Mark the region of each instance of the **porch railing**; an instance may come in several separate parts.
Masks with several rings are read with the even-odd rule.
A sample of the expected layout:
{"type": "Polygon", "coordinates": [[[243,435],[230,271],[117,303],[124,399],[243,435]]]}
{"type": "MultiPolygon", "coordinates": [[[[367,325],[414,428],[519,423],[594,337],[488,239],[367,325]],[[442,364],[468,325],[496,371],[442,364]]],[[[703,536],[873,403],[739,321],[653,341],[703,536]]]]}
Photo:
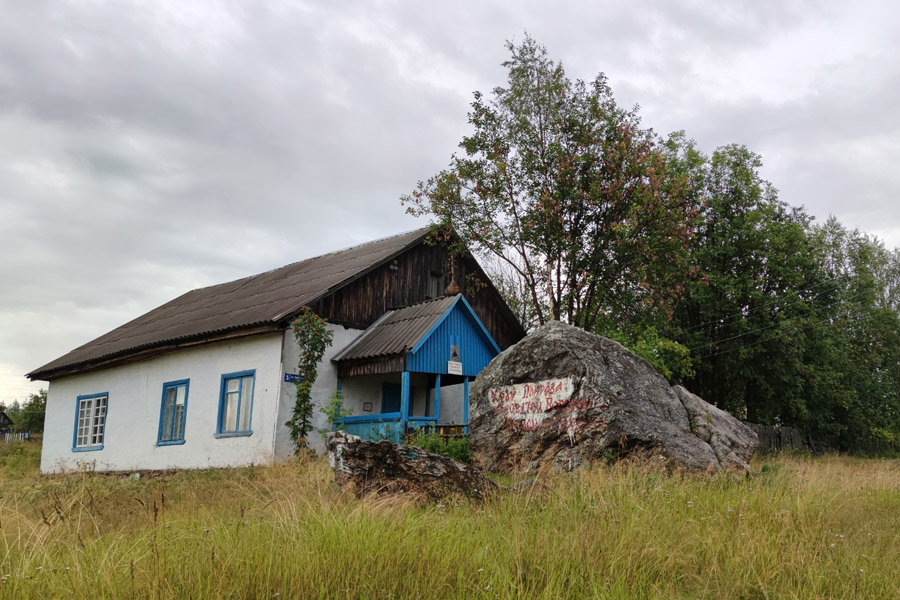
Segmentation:
{"type": "Polygon", "coordinates": [[[402,436],[414,429],[433,429],[437,424],[437,417],[409,417],[406,422],[405,432],[400,412],[369,415],[353,416],[336,419],[333,427],[334,431],[339,429],[362,438],[376,441],[383,440],[388,440],[399,444],[402,436]]]}

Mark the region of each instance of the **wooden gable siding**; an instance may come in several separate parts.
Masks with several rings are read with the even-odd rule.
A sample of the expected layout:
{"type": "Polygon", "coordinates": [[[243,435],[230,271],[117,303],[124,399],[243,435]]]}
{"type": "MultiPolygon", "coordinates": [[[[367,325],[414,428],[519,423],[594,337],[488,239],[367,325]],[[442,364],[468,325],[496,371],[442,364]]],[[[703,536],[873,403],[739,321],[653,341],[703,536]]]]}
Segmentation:
{"type": "MultiPolygon", "coordinates": [[[[389,310],[418,303],[430,298],[429,289],[432,273],[440,274],[439,286],[441,294],[450,280],[450,256],[447,247],[421,243],[319,301],[314,307],[317,313],[330,322],[360,329],[366,329],[389,310]]],[[[499,346],[504,349],[520,340],[524,335],[524,330],[506,306],[495,288],[489,284],[480,286],[470,285],[469,278],[470,273],[480,281],[487,281],[486,276],[472,257],[456,257],[456,277],[462,292],[499,346]]]]}

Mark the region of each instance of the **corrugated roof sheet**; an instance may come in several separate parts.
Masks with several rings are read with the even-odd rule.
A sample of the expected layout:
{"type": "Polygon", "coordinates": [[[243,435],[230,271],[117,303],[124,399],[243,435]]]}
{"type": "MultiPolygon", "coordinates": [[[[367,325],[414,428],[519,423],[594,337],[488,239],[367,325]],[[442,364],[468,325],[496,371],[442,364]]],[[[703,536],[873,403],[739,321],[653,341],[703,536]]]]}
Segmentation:
{"type": "Polygon", "coordinates": [[[452,305],[457,300],[457,296],[448,296],[434,299],[388,312],[342,351],[333,358],[335,362],[401,354],[411,351],[416,344],[452,305]]]}
{"type": "Polygon", "coordinates": [[[277,323],[334,290],[392,258],[422,240],[429,233],[429,227],[416,230],[305,260],[243,279],[191,291],[29,373],[31,379],[42,379],[54,372],[158,346],[208,335],[277,323]]]}

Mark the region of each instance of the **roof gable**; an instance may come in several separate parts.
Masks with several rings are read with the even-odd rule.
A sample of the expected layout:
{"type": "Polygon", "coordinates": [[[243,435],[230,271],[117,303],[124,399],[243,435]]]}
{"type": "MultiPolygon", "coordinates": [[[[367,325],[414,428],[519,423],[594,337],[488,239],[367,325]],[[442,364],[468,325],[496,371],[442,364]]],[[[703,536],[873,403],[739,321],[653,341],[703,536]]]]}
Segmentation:
{"type": "Polygon", "coordinates": [[[256,275],[225,283],[191,291],[143,315],[35,370],[26,376],[32,379],[43,379],[84,366],[138,352],[142,350],[231,332],[248,330],[252,332],[278,329],[303,307],[345,285],[424,240],[430,231],[427,227],[339,251],[308,259],[256,275]]]}
{"type": "Polygon", "coordinates": [[[448,361],[454,360],[451,351],[454,346],[458,353],[456,360],[461,363],[461,374],[472,377],[477,376],[501,350],[475,313],[471,306],[462,295],[455,297],[454,303],[416,344],[406,358],[406,368],[411,371],[433,373],[448,373],[448,361]]]}
{"type": "MultiPolygon", "coordinates": [[[[456,346],[463,366],[463,375],[475,376],[499,353],[500,349],[463,295],[442,297],[388,312],[331,360],[337,363],[357,363],[389,357],[403,357],[405,361],[405,370],[432,373],[447,373],[447,363],[451,360],[451,346],[456,346]]],[[[395,369],[397,362],[385,362],[382,369],[395,369]]]]}

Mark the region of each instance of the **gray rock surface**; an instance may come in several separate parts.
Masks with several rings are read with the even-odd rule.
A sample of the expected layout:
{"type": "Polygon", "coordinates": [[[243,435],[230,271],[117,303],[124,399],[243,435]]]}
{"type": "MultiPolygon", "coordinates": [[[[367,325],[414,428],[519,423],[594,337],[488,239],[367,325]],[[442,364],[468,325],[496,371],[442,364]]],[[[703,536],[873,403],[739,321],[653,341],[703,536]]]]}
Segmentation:
{"type": "Polygon", "coordinates": [[[387,441],[369,441],[341,431],[327,434],[325,443],[329,462],[334,471],[336,483],[343,488],[350,489],[360,496],[370,493],[406,493],[436,500],[455,495],[462,495],[470,498],[481,499],[497,491],[497,486],[478,469],[446,457],[430,453],[414,446],[400,445],[387,441]]]}
{"type": "MultiPolygon", "coordinates": [[[[714,471],[733,464],[744,466],[755,449],[755,437],[750,451],[748,442],[733,448],[728,445],[739,436],[709,433],[709,442],[693,434],[689,414],[675,390],[649,364],[614,341],[557,321],[545,324],[495,358],[475,380],[470,391],[470,442],[475,463],[490,472],[568,470],[601,457],[641,455],[684,469],[714,471]]],[[[720,410],[708,412],[717,426],[740,432],[742,441],[747,437],[735,418],[720,410]]]]}
{"type": "Polygon", "coordinates": [[[757,434],[747,425],[736,419],[729,413],[710,404],[681,386],[675,386],[674,389],[682,404],[686,409],[693,433],[702,440],[709,444],[715,454],[720,466],[741,468],[750,471],[749,460],[757,449],[758,443],[757,434]]]}

